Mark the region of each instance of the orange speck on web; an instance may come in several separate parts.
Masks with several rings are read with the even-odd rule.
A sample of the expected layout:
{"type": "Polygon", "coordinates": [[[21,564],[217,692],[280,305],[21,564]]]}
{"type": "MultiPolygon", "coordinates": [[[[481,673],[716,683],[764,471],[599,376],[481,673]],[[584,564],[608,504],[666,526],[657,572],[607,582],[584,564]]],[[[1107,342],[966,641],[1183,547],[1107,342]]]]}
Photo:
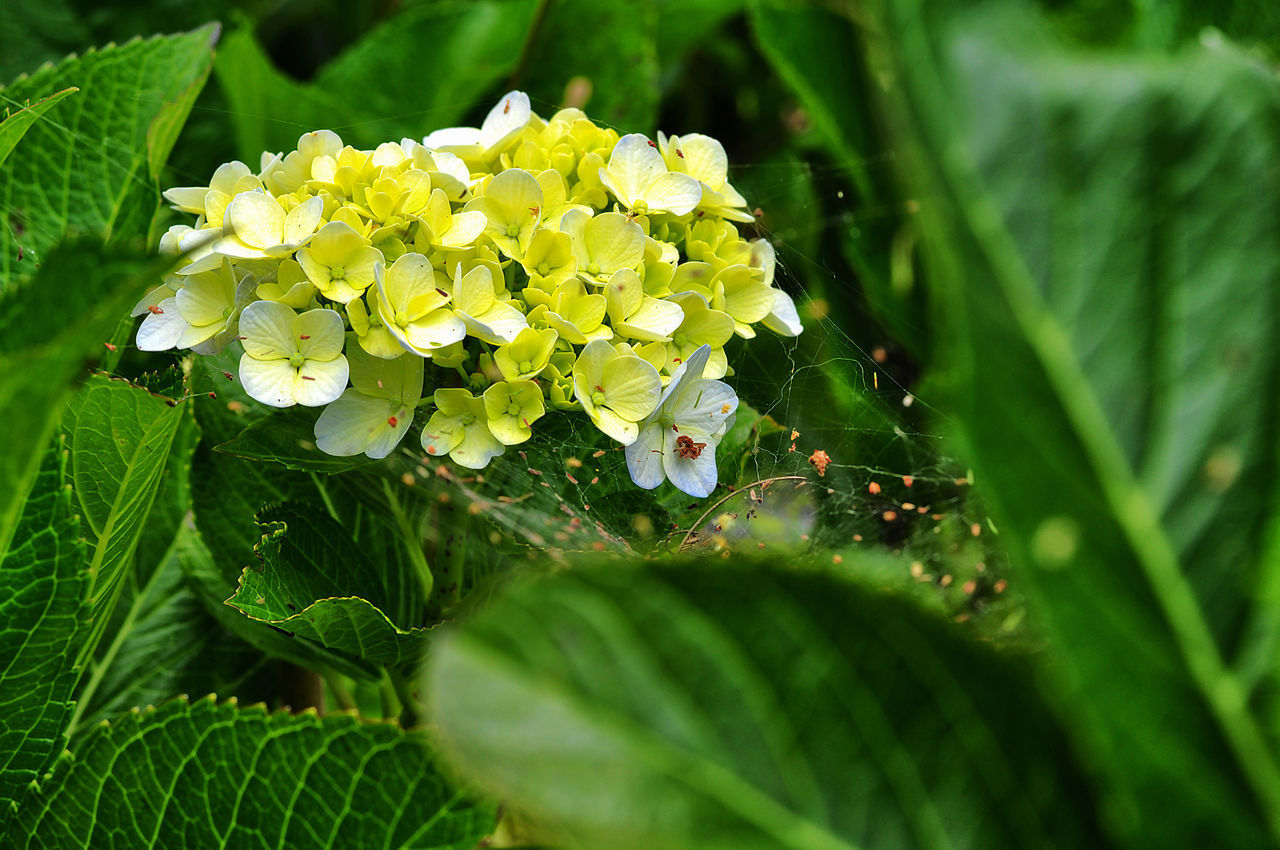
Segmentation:
{"type": "Polygon", "coordinates": [[[902,479],[904,486],[909,488],[913,486],[914,480],[913,476],[909,475],[903,475],[902,479]]]}
{"type": "Polygon", "coordinates": [[[823,450],[819,449],[814,451],[809,458],[809,462],[818,472],[821,477],[825,476],[825,470],[831,462],[829,455],[823,450]]]}
{"type": "Polygon", "coordinates": [[[890,510],[885,510],[882,515],[883,520],[887,522],[891,522],[896,520],[898,515],[897,515],[896,511],[890,510]]]}
{"type": "Polygon", "coordinates": [[[970,528],[970,532],[972,536],[976,537],[981,534],[981,527],[979,523],[973,523],[970,528]]]}
{"type": "Polygon", "coordinates": [[[868,487],[868,492],[873,495],[878,495],[881,491],[881,487],[876,481],[871,481],[868,487]]]}
{"type": "Polygon", "coordinates": [[[837,565],[842,563],[843,559],[841,555],[835,554],[832,558],[832,563],[837,565]]]}
{"type": "Polygon", "coordinates": [[[389,426],[395,428],[398,424],[398,420],[396,416],[390,416],[387,420],[389,426]]]}

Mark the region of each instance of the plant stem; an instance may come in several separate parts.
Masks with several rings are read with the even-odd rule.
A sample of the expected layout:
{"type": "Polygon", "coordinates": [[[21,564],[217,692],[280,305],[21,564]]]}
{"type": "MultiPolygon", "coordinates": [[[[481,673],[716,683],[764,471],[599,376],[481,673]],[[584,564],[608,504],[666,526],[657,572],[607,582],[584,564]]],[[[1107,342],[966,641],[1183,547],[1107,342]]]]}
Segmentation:
{"type": "Polygon", "coordinates": [[[402,728],[409,729],[418,725],[419,719],[418,703],[412,692],[411,682],[401,671],[388,669],[388,674],[396,694],[401,704],[400,723],[402,728]]]}
{"type": "Polygon", "coordinates": [[[324,484],[315,472],[311,471],[309,474],[312,481],[320,495],[330,516],[341,525],[342,521],[330,497],[324,484]]]}
{"type": "Polygon", "coordinates": [[[422,547],[421,535],[405,513],[395,495],[390,482],[384,479],[382,484],[391,512],[401,536],[406,553],[420,580],[424,599],[430,598],[434,584],[433,574],[422,547]]]}
{"type": "Polygon", "coordinates": [[[339,708],[344,711],[358,712],[358,706],[350,692],[338,674],[331,671],[326,671],[322,674],[325,683],[339,708]]]}

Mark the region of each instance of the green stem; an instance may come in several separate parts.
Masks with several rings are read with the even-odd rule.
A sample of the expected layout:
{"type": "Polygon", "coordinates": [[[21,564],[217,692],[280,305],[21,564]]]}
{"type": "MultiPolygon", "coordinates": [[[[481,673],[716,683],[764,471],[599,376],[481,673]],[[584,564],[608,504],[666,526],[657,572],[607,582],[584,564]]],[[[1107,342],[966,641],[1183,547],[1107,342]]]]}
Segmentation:
{"type": "Polygon", "coordinates": [[[383,479],[382,484],[393,518],[400,533],[406,553],[420,580],[424,599],[430,598],[434,584],[434,578],[422,548],[421,535],[402,509],[389,481],[383,479]]]}
{"type": "Polygon", "coordinates": [[[349,690],[338,674],[331,671],[324,671],[322,675],[325,683],[340,710],[358,712],[358,706],[349,690]]]}
{"type": "Polygon", "coordinates": [[[75,732],[103,679],[130,633],[138,616],[147,604],[150,594],[164,569],[168,554],[164,557],[151,575],[146,584],[135,596],[127,614],[118,631],[102,657],[93,667],[93,672],[83,691],[77,697],[75,711],[66,732],[69,739],[75,732]]]}
{"type": "Polygon", "coordinates": [[[381,711],[383,719],[389,719],[399,715],[401,711],[401,705],[395,691],[395,686],[388,676],[379,684],[379,694],[381,711]]]}
{"type": "Polygon", "coordinates": [[[418,725],[419,719],[419,704],[413,694],[410,680],[400,671],[388,668],[388,674],[397,697],[401,703],[400,724],[402,728],[410,729],[418,725]]]}
{"type": "Polygon", "coordinates": [[[313,470],[309,475],[319,494],[328,512],[333,519],[340,524],[343,523],[327,491],[327,488],[316,473],[313,470]]]}

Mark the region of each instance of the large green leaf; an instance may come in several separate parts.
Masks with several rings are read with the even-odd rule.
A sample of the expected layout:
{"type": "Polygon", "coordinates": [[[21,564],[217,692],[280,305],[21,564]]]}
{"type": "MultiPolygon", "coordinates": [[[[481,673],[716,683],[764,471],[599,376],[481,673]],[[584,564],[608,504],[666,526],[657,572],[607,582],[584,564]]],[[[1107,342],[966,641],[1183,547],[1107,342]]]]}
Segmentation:
{"type": "Polygon", "coordinates": [[[83,372],[85,362],[103,350],[103,343],[130,306],[161,273],[167,261],[146,260],[104,249],[99,242],[69,242],[46,258],[31,284],[0,298],[0,420],[6,424],[5,452],[0,452],[0,552],[8,544],[25,493],[29,492],[41,455],[71,383],[83,372]]]}
{"type": "Polygon", "coordinates": [[[80,522],[73,509],[71,493],[64,484],[65,451],[59,446],[45,452],[34,485],[26,496],[12,545],[0,562],[0,698],[0,830],[26,786],[42,774],[62,748],[64,731],[73,709],[69,701],[78,676],[74,666],[80,632],[88,615],[87,597],[90,580],[85,567],[84,542],[80,537],[80,522]]]}
{"type": "MultiPolygon", "coordinates": [[[[1280,136],[1280,89],[1273,75],[1227,45],[1188,48],[1175,58],[1099,58],[1054,44],[1034,21],[989,6],[960,15],[948,3],[905,0],[884,4],[897,116],[912,131],[903,135],[909,175],[922,200],[922,223],[957,391],[951,396],[979,474],[1018,562],[1035,619],[1054,648],[1053,679],[1106,792],[1111,829],[1135,847],[1196,844],[1253,847],[1280,840],[1280,771],[1227,658],[1254,650],[1274,660],[1274,630],[1262,645],[1249,625],[1276,469],[1277,308],[1280,303],[1280,136]]],[[[1275,624],[1263,605],[1257,622],[1275,624]]]]}
{"type": "Polygon", "coordinates": [[[86,735],[23,809],[10,847],[102,850],[186,847],[403,848],[470,850],[493,826],[492,814],[449,787],[433,765],[421,736],[387,724],[362,722],[351,716],[290,715],[206,700],[192,704],[175,700],[153,711],[131,713],[86,735]]]}
{"type": "Polygon", "coordinates": [[[401,628],[384,613],[394,603],[380,579],[384,566],[370,563],[341,525],[321,512],[287,504],[263,510],[257,519],[264,536],[256,549],[262,564],[245,568],[235,595],[227,602],[247,616],[361,660],[390,666],[415,665],[425,651],[429,633],[425,628],[401,628]]]}
{"type": "Polygon", "coordinates": [[[78,504],[85,521],[85,532],[90,546],[89,565],[94,579],[92,589],[94,622],[80,655],[81,663],[90,658],[106,628],[125,579],[133,565],[133,556],[159,488],[173,441],[184,418],[185,402],[156,395],[127,382],[96,374],[73,398],[62,420],[70,453],[69,469],[78,504]]]}
{"type": "Polygon", "coordinates": [[[68,233],[95,233],[118,239],[144,239],[159,201],[156,180],[181,127],[212,66],[212,44],[217,34],[216,24],[186,34],[142,40],[91,51],[21,78],[0,92],[7,103],[35,100],[75,86],[82,90],[51,117],[32,126],[0,175],[0,289],[9,289],[30,277],[52,247],[68,233]]]}
{"type": "Polygon", "coordinates": [[[572,846],[834,850],[888,847],[1102,847],[1084,775],[1071,762],[1063,733],[1029,683],[1030,665],[973,641],[904,600],[817,574],[739,566],[724,568],[684,562],[644,571],[611,564],[596,570],[576,570],[514,588],[474,620],[440,638],[429,661],[429,687],[443,752],[469,776],[572,846]]]}

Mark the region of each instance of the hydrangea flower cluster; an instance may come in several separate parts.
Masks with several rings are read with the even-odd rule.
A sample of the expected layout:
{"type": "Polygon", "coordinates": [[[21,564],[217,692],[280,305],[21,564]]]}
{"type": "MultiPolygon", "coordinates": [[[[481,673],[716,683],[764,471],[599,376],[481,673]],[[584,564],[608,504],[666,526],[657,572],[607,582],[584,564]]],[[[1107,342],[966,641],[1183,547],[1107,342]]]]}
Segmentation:
{"type": "Polygon", "coordinates": [[[739,402],[722,378],[729,372],[723,346],[734,336],[753,338],[756,324],[790,337],[802,330],[793,300],[773,284],[775,254],[766,239],[742,239],[734,222],[751,222],[744,198],[728,183],[724,147],[709,136],[622,135],[593,123],[578,109],[564,109],[545,120],[532,112],[526,94],[512,91],[497,103],[480,128],[452,128],[359,151],[328,130],[309,132],[289,154],[263,154],[257,174],[238,160],[218,167],[207,186],[173,188],[164,193],[175,209],[199,216],[194,226],[176,225],[163,236],[160,251],[182,255],[182,265],[139,303],[138,348],[218,353],[235,339],[243,344],[238,377],[251,397],[267,405],[324,407],[315,427],[318,448],[332,455],[385,457],[404,439],[419,406],[433,409],[420,437],[425,452],[476,470],[529,437],[548,407],[585,414],[601,431],[624,445],[633,481],[650,490],[666,479],[691,496],[706,497],[716,485],[715,450],[739,402]]]}

